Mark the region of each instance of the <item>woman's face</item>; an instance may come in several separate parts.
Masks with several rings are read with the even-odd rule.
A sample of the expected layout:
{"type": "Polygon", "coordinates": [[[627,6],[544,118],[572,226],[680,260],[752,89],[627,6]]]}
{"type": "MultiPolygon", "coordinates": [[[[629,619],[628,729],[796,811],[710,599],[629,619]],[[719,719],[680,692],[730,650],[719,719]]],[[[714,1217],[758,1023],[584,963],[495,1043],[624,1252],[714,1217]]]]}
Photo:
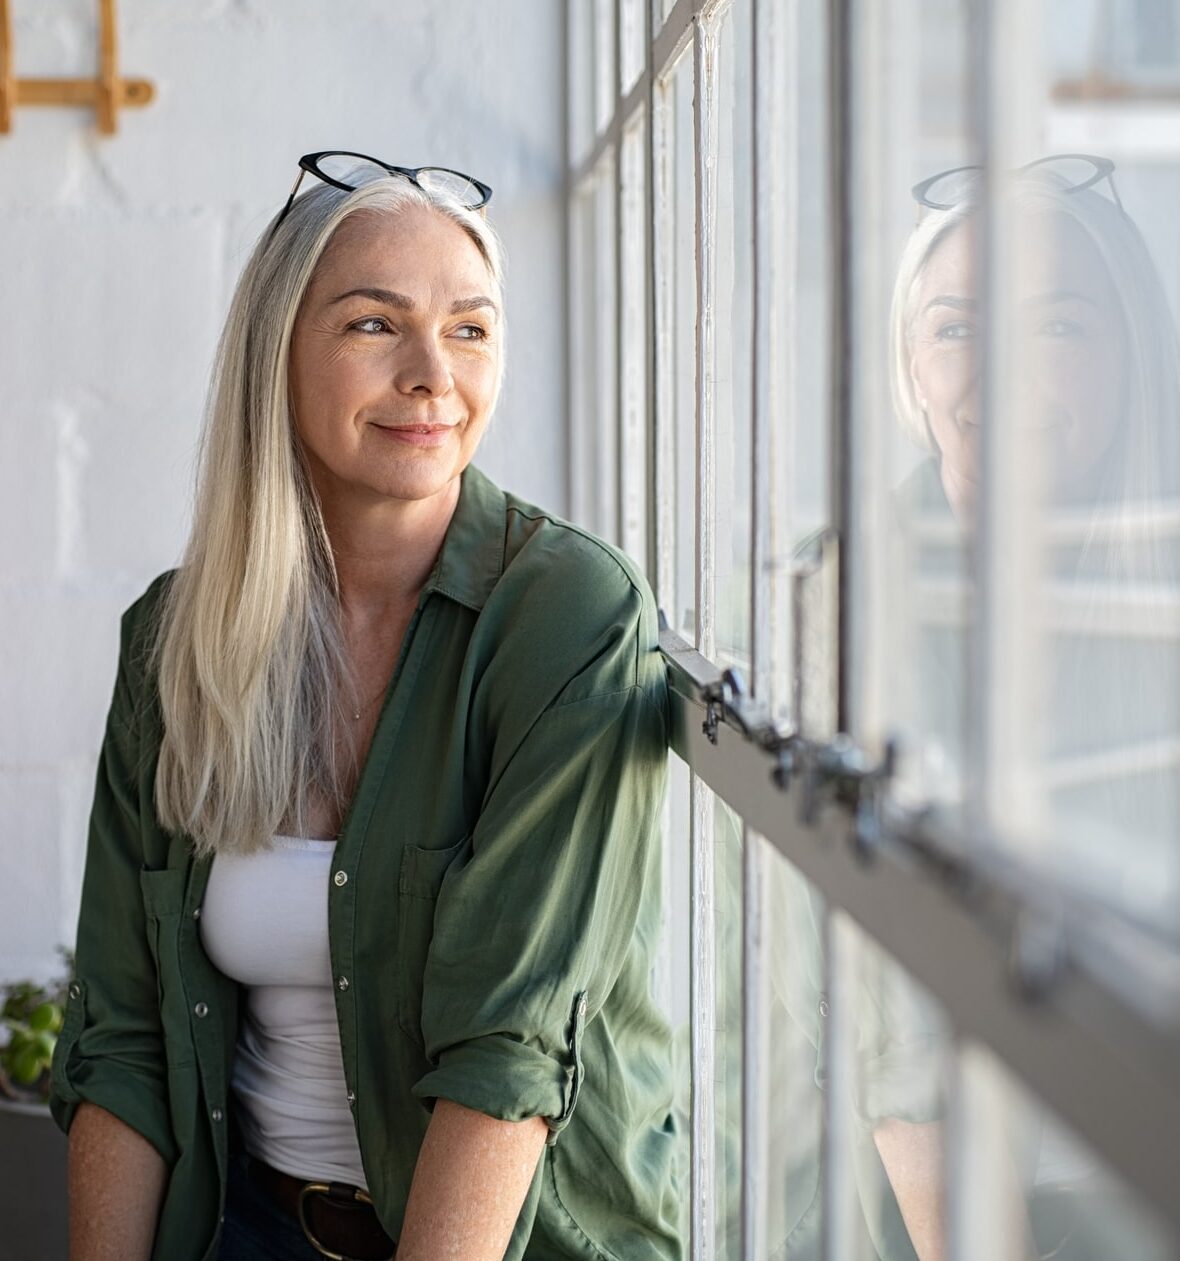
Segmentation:
{"type": "MultiPolygon", "coordinates": [[[[1009,336],[1016,386],[1009,394],[1019,436],[1034,445],[1050,494],[1059,499],[1091,498],[1106,455],[1119,428],[1125,404],[1124,337],[1117,296],[1108,272],[1088,236],[1075,221],[1059,215],[1030,217],[1011,302],[1016,323],[999,335],[1009,336]]],[[[971,220],[946,235],[931,254],[920,278],[911,332],[911,373],[915,390],[940,456],[944,489],[955,509],[970,508],[979,479],[980,374],[978,289],[974,272],[971,220]]]]}
{"type": "Polygon", "coordinates": [[[337,507],[391,499],[421,500],[442,492],[472,460],[495,401],[500,362],[500,314],[493,280],[477,246],[457,224],[433,210],[413,205],[395,214],[361,211],[343,222],[322,257],[297,316],[292,336],[289,379],[296,427],[321,499],[337,507]]]}

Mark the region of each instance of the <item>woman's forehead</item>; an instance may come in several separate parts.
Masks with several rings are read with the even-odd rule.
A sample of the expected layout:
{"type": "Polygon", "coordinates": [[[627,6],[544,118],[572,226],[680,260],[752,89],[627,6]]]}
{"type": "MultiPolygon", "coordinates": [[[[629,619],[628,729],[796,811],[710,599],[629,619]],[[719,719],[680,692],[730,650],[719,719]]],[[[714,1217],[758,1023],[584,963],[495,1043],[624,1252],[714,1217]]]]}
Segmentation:
{"type": "Polygon", "coordinates": [[[350,283],[357,286],[394,288],[417,285],[467,291],[485,290],[494,283],[489,267],[478,246],[465,229],[445,215],[428,207],[411,205],[395,211],[365,209],[349,216],[337,229],[318,263],[312,285],[350,283]]]}
{"type": "MultiPolygon", "coordinates": [[[[1110,274],[1090,234],[1070,215],[1048,212],[1022,216],[1015,234],[1012,271],[1014,291],[1018,297],[1055,293],[1076,293],[1102,305],[1114,301],[1116,297],[1110,274]]],[[[932,293],[954,292],[962,296],[974,296],[978,289],[977,222],[970,218],[946,233],[931,251],[919,276],[918,298],[932,293]]]]}

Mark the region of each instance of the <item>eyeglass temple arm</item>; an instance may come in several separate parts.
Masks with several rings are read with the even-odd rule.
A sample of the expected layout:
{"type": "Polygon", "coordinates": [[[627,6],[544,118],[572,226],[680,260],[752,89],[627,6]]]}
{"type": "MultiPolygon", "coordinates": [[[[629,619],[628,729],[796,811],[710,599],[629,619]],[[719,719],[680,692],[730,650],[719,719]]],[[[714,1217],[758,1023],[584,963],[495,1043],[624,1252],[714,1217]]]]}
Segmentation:
{"type": "Polygon", "coordinates": [[[292,206],[306,171],[301,167],[288,198],[281,212],[275,220],[267,239],[269,243],[278,227],[286,217],[292,206]]]}

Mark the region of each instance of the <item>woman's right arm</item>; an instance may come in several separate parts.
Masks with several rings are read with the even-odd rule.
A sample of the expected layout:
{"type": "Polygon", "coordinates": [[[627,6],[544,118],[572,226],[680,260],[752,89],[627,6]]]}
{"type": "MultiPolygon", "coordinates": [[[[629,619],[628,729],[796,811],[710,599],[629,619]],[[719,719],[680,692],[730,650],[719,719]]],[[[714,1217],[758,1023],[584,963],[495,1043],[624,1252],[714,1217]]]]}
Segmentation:
{"type": "Polygon", "coordinates": [[[90,1103],[81,1103],[69,1131],[69,1164],[68,1168],[70,1261],[149,1261],[167,1178],[167,1167],[156,1149],[139,1133],[102,1108],[90,1103]]]}
{"type": "Polygon", "coordinates": [[[154,590],[124,617],[119,667],[97,773],[78,928],[74,978],[70,984],[65,1021],[54,1055],[50,1104],[57,1122],[69,1132],[70,1255],[73,1261],[149,1257],[169,1169],[176,1156],[169,1109],[166,1064],[155,961],[149,948],[141,875],[145,865],[141,810],[150,807],[151,772],[140,755],[145,683],[142,667],[145,637],[158,592],[154,590]]]}

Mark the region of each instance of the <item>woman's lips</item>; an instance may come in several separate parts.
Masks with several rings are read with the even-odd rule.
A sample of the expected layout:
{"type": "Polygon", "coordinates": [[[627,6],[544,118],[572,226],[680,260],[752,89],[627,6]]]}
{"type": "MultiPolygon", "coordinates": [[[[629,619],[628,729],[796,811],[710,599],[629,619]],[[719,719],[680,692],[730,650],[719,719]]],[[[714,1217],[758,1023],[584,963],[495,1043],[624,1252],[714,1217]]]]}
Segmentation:
{"type": "Polygon", "coordinates": [[[447,440],[453,425],[426,425],[392,426],[376,425],[375,427],[380,433],[393,440],[421,447],[435,447],[443,445],[447,440]]]}

